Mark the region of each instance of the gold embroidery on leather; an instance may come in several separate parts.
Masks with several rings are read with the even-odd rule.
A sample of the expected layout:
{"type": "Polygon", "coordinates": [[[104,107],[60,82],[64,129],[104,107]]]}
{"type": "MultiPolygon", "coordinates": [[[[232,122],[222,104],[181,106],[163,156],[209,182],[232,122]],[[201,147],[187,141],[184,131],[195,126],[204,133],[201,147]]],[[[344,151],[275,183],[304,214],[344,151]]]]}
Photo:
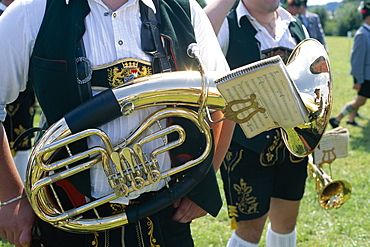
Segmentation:
{"type": "Polygon", "coordinates": [[[148,228],[148,234],[150,238],[150,247],[159,247],[161,246],[155,243],[157,242],[156,238],[154,238],[153,234],[154,230],[154,226],[152,220],[148,217],[145,218],[149,221],[147,222],[148,228]]]}
{"type": "Polygon", "coordinates": [[[122,62],[122,68],[117,67],[119,66],[114,66],[113,68],[109,68],[107,69],[108,73],[108,80],[110,84],[112,87],[116,87],[124,84],[136,78],[145,77],[143,76],[151,75],[152,73],[152,68],[142,63],[136,62],[122,62]]]}
{"type": "Polygon", "coordinates": [[[20,124],[18,128],[14,128],[14,132],[18,135],[19,135],[25,131],[27,130],[21,125],[20,124]]]}
{"type": "Polygon", "coordinates": [[[228,213],[230,217],[238,217],[239,215],[238,216],[238,211],[236,207],[237,206],[228,205],[228,213]]]}
{"type": "Polygon", "coordinates": [[[121,204],[111,203],[113,204],[110,204],[111,209],[113,210],[112,214],[116,214],[121,213],[125,210],[126,206],[121,204]]]}
{"type": "Polygon", "coordinates": [[[94,233],[94,239],[91,244],[92,244],[92,246],[98,247],[98,238],[99,234],[95,232],[94,233]]]}
{"type": "Polygon", "coordinates": [[[9,144],[12,156],[13,157],[17,154],[17,150],[16,152],[14,148],[13,149],[14,142],[12,141],[10,141],[9,144]]]}
{"type": "Polygon", "coordinates": [[[273,140],[271,145],[266,148],[260,155],[260,161],[261,165],[266,166],[271,166],[275,164],[278,159],[278,152],[281,147],[284,147],[283,141],[282,141],[280,132],[279,130],[275,130],[276,135],[273,136],[274,140],[273,140]]]}
{"type": "Polygon", "coordinates": [[[281,57],[284,62],[285,63],[286,63],[289,57],[293,50],[285,47],[273,47],[275,48],[271,48],[261,51],[262,56],[262,60],[263,59],[271,57],[278,55],[281,57]]]}
{"type": "Polygon", "coordinates": [[[238,216],[238,211],[236,207],[231,205],[228,205],[228,212],[229,216],[231,219],[230,226],[231,230],[234,230],[238,228],[237,224],[237,220],[236,219],[238,216]]]}
{"type": "MultiPolygon", "coordinates": [[[[245,151],[242,149],[238,152],[236,152],[236,154],[234,158],[233,157],[233,153],[229,151],[226,153],[225,158],[228,162],[229,163],[230,171],[233,171],[235,168],[239,163],[242,158],[242,153],[245,151]],[[233,159],[235,160],[232,160],[233,159]]],[[[223,164],[226,168],[226,164],[224,161],[223,164]]]]}
{"type": "Polygon", "coordinates": [[[6,106],[6,110],[8,115],[10,116],[14,116],[17,111],[19,110],[21,104],[13,105],[14,104],[10,104],[6,106]]]}
{"type": "Polygon", "coordinates": [[[291,162],[293,163],[297,163],[302,162],[305,158],[306,157],[301,158],[301,157],[294,156],[294,155],[290,153],[289,156],[291,162]]]}
{"type": "MultiPolygon", "coordinates": [[[[22,133],[26,131],[26,129],[21,125],[20,124],[18,128],[14,128],[14,133],[18,136],[22,134],[22,133]]],[[[30,140],[28,136],[26,136],[18,146],[19,147],[27,147],[29,144],[30,140]]]]}
{"type": "Polygon", "coordinates": [[[235,204],[237,207],[239,212],[245,214],[249,214],[258,213],[257,206],[258,206],[257,197],[252,196],[250,195],[253,190],[252,186],[247,186],[247,183],[243,180],[245,179],[240,179],[240,185],[236,184],[233,185],[235,191],[240,195],[239,200],[239,202],[235,204]]]}
{"type": "Polygon", "coordinates": [[[29,114],[32,116],[34,116],[36,111],[36,107],[37,106],[33,105],[29,107],[29,114]]]}

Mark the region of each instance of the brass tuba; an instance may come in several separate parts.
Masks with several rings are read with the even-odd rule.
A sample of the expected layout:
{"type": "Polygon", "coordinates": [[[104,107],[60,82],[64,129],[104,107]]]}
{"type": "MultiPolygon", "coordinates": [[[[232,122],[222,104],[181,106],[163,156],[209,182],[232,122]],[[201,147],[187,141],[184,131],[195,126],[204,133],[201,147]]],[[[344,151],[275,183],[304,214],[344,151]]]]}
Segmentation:
{"type": "MultiPolygon", "coordinates": [[[[213,122],[209,117],[209,109],[222,110],[229,107],[214,85],[214,81],[230,72],[210,72],[205,70],[199,58],[197,48],[192,46],[191,56],[195,57],[200,65],[200,71],[173,72],[153,75],[134,80],[128,84],[112,89],[105,90],[79,106],[48,128],[33,148],[29,159],[25,184],[26,193],[32,207],[39,218],[63,230],[74,232],[91,232],[102,231],[131,223],[148,216],[171,204],[188,193],[205,175],[210,168],[211,160],[213,156],[212,137],[208,122],[213,122]],[[55,184],[91,168],[98,163],[102,164],[107,180],[113,191],[107,195],[74,207],[67,206],[59,197],[55,184]],[[100,216],[98,208],[117,198],[127,196],[148,186],[170,178],[175,177],[165,190],[159,192],[158,197],[143,204],[128,205],[121,213],[108,216],[100,216]],[[152,106],[164,106],[137,125],[137,129],[128,136],[115,143],[98,127],[122,116],[128,116],[138,109],[143,109],[152,106]],[[166,152],[171,152],[185,143],[189,135],[199,135],[205,144],[197,156],[179,165],[163,171],[159,169],[157,156],[166,152]],[[195,125],[197,133],[188,133],[181,125],[160,126],[159,121],[174,117],[183,118],[195,125]],[[103,144],[86,150],[74,150],[74,146],[90,137],[99,138],[103,144]],[[151,140],[163,139],[163,145],[148,153],[143,152],[143,146],[151,140]],[[157,124],[160,130],[148,134],[147,129],[157,124]],[[177,137],[168,142],[168,136],[173,134],[177,137]],[[85,216],[92,211],[93,217],[85,216]],[[198,111],[192,110],[188,107],[196,107],[198,111]]],[[[326,126],[331,106],[331,90],[330,69],[325,49],[314,40],[303,41],[293,52],[288,67],[292,78],[297,80],[297,88],[304,93],[312,90],[312,85],[321,88],[325,99],[321,107],[311,108],[311,102],[307,102],[312,121],[293,129],[283,129],[284,140],[290,151],[297,156],[306,156],[316,147],[326,126]],[[309,67],[316,62],[319,57],[324,59],[325,72],[317,73],[309,67]],[[303,62],[298,56],[305,56],[303,62]],[[318,52],[316,59],[312,54],[318,52]]]]}

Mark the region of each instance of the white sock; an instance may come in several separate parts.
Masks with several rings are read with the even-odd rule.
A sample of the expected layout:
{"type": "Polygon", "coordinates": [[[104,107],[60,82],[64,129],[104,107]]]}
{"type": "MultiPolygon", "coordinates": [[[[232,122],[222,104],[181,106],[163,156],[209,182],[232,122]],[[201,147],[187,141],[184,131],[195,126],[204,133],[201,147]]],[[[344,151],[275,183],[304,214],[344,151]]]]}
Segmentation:
{"type": "Polygon", "coordinates": [[[234,231],[227,244],[226,247],[258,247],[258,243],[251,243],[244,240],[238,236],[237,235],[234,231]]]}
{"type": "Polygon", "coordinates": [[[271,227],[271,223],[269,223],[267,232],[266,237],[266,247],[295,247],[296,245],[296,230],[294,229],[291,233],[285,234],[280,234],[273,231],[271,227]]]}
{"type": "Polygon", "coordinates": [[[354,108],[347,102],[343,107],[340,113],[343,115],[341,116],[344,116],[348,114],[349,114],[355,110],[355,108],[354,108]]]}

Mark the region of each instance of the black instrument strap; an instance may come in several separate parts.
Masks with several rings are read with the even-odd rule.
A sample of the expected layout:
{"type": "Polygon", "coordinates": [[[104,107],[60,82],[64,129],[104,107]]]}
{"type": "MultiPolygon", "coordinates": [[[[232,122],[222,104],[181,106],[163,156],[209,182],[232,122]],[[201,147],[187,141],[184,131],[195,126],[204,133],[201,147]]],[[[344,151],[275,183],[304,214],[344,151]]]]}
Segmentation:
{"type": "Polygon", "coordinates": [[[27,136],[31,139],[33,136],[34,132],[39,132],[43,133],[45,130],[41,128],[37,127],[32,127],[21,133],[15,140],[12,146],[10,147],[13,149],[17,149],[18,147],[23,141],[27,136]]]}
{"type": "Polygon", "coordinates": [[[156,15],[153,10],[141,1],[139,1],[140,5],[140,10],[142,23],[141,32],[141,40],[142,48],[144,52],[153,56],[152,65],[154,73],[163,72],[171,72],[171,66],[168,58],[165,52],[162,44],[160,35],[159,31],[160,17],[160,12],[159,5],[158,1],[153,1],[156,7],[156,15]]]}
{"type": "Polygon", "coordinates": [[[80,96],[81,102],[83,102],[91,98],[92,96],[91,82],[92,74],[92,68],[90,60],[87,59],[84,44],[82,39],[77,45],[76,54],[76,72],[78,87],[79,94],[80,96]]]}

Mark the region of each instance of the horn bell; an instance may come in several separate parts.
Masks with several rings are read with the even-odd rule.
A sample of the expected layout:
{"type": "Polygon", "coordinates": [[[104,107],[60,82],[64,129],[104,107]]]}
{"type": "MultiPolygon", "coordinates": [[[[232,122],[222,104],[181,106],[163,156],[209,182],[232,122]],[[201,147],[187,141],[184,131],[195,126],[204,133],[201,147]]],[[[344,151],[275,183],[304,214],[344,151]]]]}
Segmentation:
{"type": "Polygon", "coordinates": [[[314,39],[306,39],[297,45],[288,59],[286,67],[291,78],[294,81],[308,112],[308,122],[290,129],[286,128],[282,129],[283,139],[289,151],[297,157],[304,157],[312,153],[319,143],[324,133],[329,120],[332,106],[332,89],[333,91],[331,71],[328,55],[322,44],[314,39]],[[318,101],[315,101],[315,92],[318,90],[320,94],[318,101]]]}

